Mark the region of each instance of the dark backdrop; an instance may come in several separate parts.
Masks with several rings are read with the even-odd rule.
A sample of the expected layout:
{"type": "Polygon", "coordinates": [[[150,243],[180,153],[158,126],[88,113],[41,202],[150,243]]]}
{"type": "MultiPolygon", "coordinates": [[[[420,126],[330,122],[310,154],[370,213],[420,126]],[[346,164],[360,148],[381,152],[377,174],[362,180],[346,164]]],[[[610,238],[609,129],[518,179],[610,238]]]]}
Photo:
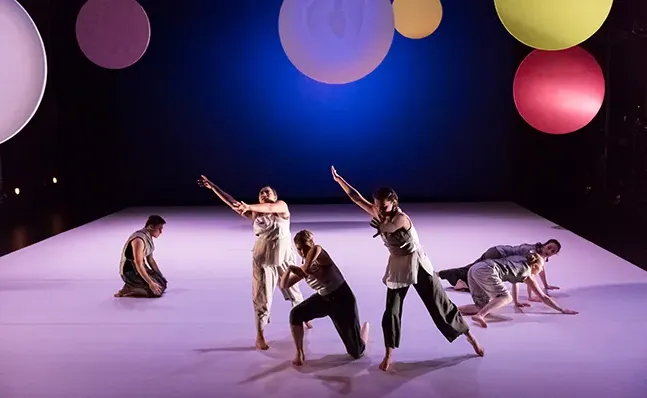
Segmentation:
{"type": "Polygon", "coordinates": [[[77,213],[113,211],[124,204],[117,195],[111,194],[120,188],[120,171],[115,158],[115,148],[118,144],[119,134],[116,125],[117,105],[115,89],[117,74],[97,67],[90,63],[79,50],[75,36],[76,16],[84,0],[70,0],[63,2],[51,0],[19,0],[38,27],[45,45],[48,59],[48,79],[44,98],[33,119],[20,133],[0,146],[0,158],[2,162],[4,201],[2,216],[40,216],[36,209],[46,209],[63,204],[70,211],[77,213]],[[16,186],[22,190],[19,196],[12,194],[16,186]],[[53,177],[58,178],[59,184],[52,184],[53,177]]]}
{"type": "Polygon", "coordinates": [[[146,56],[135,66],[119,73],[119,132],[129,139],[120,152],[123,179],[129,179],[129,197],[139,203],[192,204],[214,199],[195,188],[196,177],[202,172],[233,194],[253,198],[264,183],[274,186],[284,198],[306,201],[329,199],[344,196],[329,175],[331,163],[358,188],[368,192],[378,184],[393,185],[405,199],[506,199],[511,191],[512,155],[518,135],[511,89],[517,61],[513,54],[517,44],[501,25],[491,2],[465,0],[444,2],[444,18],[438,31],[426,40],[407,40],[397,34],[387,58],[374,73],[357,82],[339,86],[324,85],[304,77],[290,63],[282,50],[278,34],[279,0],[240,0],[232,2],[141,0],[152,22],[152,40],[146,56]]]}
{"type": "Polygon", "coordinates": [[[622,179],[640,185],[640,171],[638,134],[621,119],[645,99],[644,68],[632,68],[641,54],[634,34],[631,41],[617,39],[612,53],[605,37],[628,35],[640,13],[632,1],[617,1],[606,26],[584,45],[610,74],[609,98],[625,99],[609,110],[606,105],[592,124],[579,132],[558,138],[531,130],[517,115],[511,94],[514,71],[530,50],[513,39],[500,24],[491,2],[445,1],[444,18],[439,30],[426,40],[407,40],[396,34],[394,44],[384,63],[372,74],[358,82],[341,86],[322,85],[301,75],[288,61],[279,44],[277,22],[281,0],[224,2],[141,0],[150,17],[153,33],[149,50],[141,61],[125,71],[107,71],[90,63],[79,50],[74,34],[75,17],[85,0],[55,1],[20,0],[38,25],[48,50],[49,78],[44,100],[34,119],[21,133],[0,147],[7,196],[15,186],[23,187],[22,203],[31,195],[48,205],[55,197],[75,212],[91,210],[106,212],[130,205],[149,205],[213,203],[213,197],[195,187],[196,176],[203,172],[232,193],[250,199],[264,183],[274,185],[283,197],[298,201],[345,200],[329,176],[330,163],[364,192],[379,184],[393,185],[406,200],[508,200],[569,203],[592,192],[603,192],[611,202],[622,179]],[[62,183],[54,189],[48,182],[56,175],[62,183]]]}

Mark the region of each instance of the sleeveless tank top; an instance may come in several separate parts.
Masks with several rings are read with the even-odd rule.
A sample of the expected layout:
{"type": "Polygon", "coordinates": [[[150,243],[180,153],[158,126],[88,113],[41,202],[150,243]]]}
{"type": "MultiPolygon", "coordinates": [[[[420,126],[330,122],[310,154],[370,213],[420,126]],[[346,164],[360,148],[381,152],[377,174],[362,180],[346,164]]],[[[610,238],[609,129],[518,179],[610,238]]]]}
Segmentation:
{"type": "Polygon", "coordinates": [[[432,276],[434,271],[430,260],[421,246],[417,232],[410,218],[403,211],[399,210],[397,211],[407,217],[411,223],[411,227],[407,230],[403,229],[398,230],[392,233],[381,233],[380,235],[389,252],[389,257],[385,273],[383,278],[383,282],[389,289],[396,289],[406,287],[417,283],[417,277],[420,266],[428,273],[432,276]]]}
{"type": "Polygon", "coordinates": [[[322,248],[322,252],[311,266],[310,270],[311,274],[308,274],[305,280],[308,285],[320,295],[325,296],[333,292],[345,282],[343,275],[328,253],[322,248]]]}
{"type": "Polygon", "coordinates": [[[120,273],[122,276],[126,272],[135,272],[134,263],[134,256],[131,243],[134,239],[140,238],[144,243],[144,256],[145,258],[151,255],[155,249],[152,237],[145,229],[141,229],[132,233],[124,245],[122,251],[120,265],[120,273]]]}
{"type": "Polygon", "coordinates": [[[523,244],[516,246],[503,245],[495,246],[495,249],[500,253],[501,257],[520,256],[526,256],[532,251],[539,253],[542,245],[540,242],[535,244],[523,244]]]}

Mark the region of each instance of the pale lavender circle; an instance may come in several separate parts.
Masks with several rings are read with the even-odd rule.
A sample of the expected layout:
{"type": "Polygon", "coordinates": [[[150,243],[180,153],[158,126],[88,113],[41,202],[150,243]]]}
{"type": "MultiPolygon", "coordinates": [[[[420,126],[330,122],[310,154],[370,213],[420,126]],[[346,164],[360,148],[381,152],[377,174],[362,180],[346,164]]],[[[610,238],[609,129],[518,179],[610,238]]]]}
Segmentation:
{"type": "Polygon", "coordinates": [[[143,7],[135,0],[89,0],[81,9],[77,17],[76,30],[77,41],[82,51],[88,59],[97,65],[109,69],[121,69],[131,66],[141,59],[147,50],[150,41],[151,31],[149,19],[143,7]]]}
{"type": "Polygon", "coordinates": [[[0,145],[20,132],[32,118],[40,105],[44,94],[47,78],[47,62],[46,53],[42,39],[38,30],[30,16],[20,4],[13,0],[0,0],[0,145]]]}
{"type": "Polygon", "coordinates": [[[383,62],[391,47],[395,31],[393,10],[391,0],[284,0],[279,15],[279,35],[282,46],[291,63],[302,73],[314,80],[330,84],[344,84],[359,80],[371,73],[383,62]]]}

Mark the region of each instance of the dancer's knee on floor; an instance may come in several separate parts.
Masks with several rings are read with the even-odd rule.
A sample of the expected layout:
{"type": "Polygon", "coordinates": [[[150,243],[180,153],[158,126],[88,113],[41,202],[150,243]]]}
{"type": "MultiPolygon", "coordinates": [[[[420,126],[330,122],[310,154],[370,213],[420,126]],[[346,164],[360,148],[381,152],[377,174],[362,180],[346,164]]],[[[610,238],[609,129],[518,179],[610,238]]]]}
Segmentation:
{"type": "Polygon", "coordinates": [[[355,347],[349,350],[347,350],[348,355],[352,357],[352,358],[356,360],[361,358],[363,357],[366,350],[366,346],[362,346],[358,347],[355,347]]]}

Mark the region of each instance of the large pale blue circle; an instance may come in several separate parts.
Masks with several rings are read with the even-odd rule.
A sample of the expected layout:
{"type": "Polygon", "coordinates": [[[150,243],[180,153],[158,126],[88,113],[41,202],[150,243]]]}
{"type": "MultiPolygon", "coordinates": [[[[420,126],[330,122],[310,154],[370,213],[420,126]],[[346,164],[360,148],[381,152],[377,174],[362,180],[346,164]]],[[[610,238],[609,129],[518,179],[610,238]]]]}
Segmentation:
{"type": "Polygon", "coordinates": [[[314,80],[330,84],[344,84],[359,80],[371,73],[382,63],[389,51],[394,37],[394,18],[391,0],[284,0],[279,15],[279,34],[282,46],[291,63],[302,73],[314,80]]]}
{"type": "Polygon", "coordinates": [[[44,95],[47,78],[47,62],[46,53],[41,36],[35,24],[24,8],[17,2],[13,0],[0,0],[0,144],[10,139],[21,131],[33,117],[40,105],[44,95]]]}

